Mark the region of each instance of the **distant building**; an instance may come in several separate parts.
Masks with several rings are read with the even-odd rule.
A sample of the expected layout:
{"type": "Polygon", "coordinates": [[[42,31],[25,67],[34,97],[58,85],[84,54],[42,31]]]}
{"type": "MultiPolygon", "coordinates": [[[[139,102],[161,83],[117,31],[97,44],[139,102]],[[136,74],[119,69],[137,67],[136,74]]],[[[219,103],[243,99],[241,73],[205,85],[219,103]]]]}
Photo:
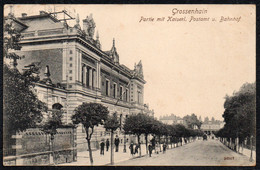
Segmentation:
{"type": "Polygon", "coordinates": [[[200,129],[205,133],[209,135],[210,135],[214,132],[216,132],[224,126],[224,122],[215,120],[216,121],[209,121],[203,122],[200,129]]]}
{"type": "Polygon", "coordinates": [[[159,120],[163,123],[171,125],[174,124],[181,124],[185,125],[185,121],[180,117],[177,116],[173,114],[169,115],[171,116],[164,116],[160,117],[160,119],[159,120]]]}

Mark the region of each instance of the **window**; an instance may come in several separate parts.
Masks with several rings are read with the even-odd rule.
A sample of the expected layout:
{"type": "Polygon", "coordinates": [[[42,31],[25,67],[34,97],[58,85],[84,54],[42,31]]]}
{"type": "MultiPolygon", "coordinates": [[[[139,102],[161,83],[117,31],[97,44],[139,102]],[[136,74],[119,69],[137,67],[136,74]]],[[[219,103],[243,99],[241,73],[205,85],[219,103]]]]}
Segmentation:
{"type": "Polygon", "coordinates": [[[72,50],[70,50],[70,54],[73,54],[72,50]]]}
{"type": "Polygon", "coordinates": [[[70,64],[70,67],[72,67],[72,64],[70,64]]]}
{"type": "Polygon", "coordinates": [[[140,97],[141,93],[142,92],[138,91],[138,95],[137,98],[138,96],[138,101],[137,101],[140,105],[141,101],[141,95],[140,97]]]}
{"type": "Polygon", "coordinates": [[[71,80],[72,80],[72,77],[68,78],[71,80]]]}
{"type": "Polygon", "coordinates": [[[126,89],[126,91],[125,98],[127,102],[128,100],[128,89],[126,89]]]}
{"type": "Polygon", "coordinates": [[[81,74],[81,78],[82,84],[84,84],[83,80],[84,78],[83,77],[84,73],[83,75],[84,69],[84,67],[82,67],[81,74]]]}
{"type": "Polygon", "coordinates": [[[113,86],[113,97],[116,98],[116,83],[114,83],[113,86]]]}
{"type": "Polygon", "coordinates": [[[72,73],[72,70],[70,70],[69,73],[72,73]]]}
{"type": "Polygon", "coordinates": [[[74,58],[70,57],[70,61],[72,61],[72,59],[74,58]]]}
{"type": "Polygon", "coordinates": [[[108,97],[109,94],[109,80],[106,80],[105,93],[108,97]]]}
{"type": "Polygon", "coordinates": [[[119,90],[120,98],[122,100],[123,87],[121,85],[120,87],[120,92],[119,90]]]}

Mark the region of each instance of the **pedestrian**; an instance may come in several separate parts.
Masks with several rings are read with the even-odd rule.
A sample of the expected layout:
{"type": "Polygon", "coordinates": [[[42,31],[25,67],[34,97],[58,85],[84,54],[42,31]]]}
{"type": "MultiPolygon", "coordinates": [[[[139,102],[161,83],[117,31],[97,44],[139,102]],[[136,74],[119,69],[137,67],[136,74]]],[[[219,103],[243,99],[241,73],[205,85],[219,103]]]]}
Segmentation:
{"type": "Polygon", "coordinates": [[[157,142],[155,147],[156,149],[155,148],[155,153],[159,154],[159,147],[160,147],[158,142],[157,142]]]}
{"type": "Polygon", "coordinates": [[[134,154],[138,153],[139,145],[140,144],[136,144],[135,146],[135,150],[134,154]]]}
{"type": "Polygon", "coordinates": [[[109,144],[109,139],[107,139],[106,142],[106,151],[110,150],[109,149],[110,143],[109,144]]]}
{"type": "Polygon", "coordinates": [[[129,147],[130,151],[130,152],[133,157],[134,154],[134,146],[132,141],[129,147]]]}
{"type": "Polygon", "coordinates": [[[153,149],[155,150],[155,138],[153,136],[153,139],[151,141],[153,149]]]}
{"type": "Polygon", "coordinates": [[[167,147],[166,143],[163,143],[163,153],[167,152],[166,151],[166,147],[167,147]]]}
{"type": "Polygon", "coordinates": [[[151,143],[149,143],[148,147],[149,153],[150,158],[152,154],[153,147],[151,143]]]}
{"type": "Polygon", "coordinates": [[[118,152],[119,148],[119,142],[120,142],[117,134],[115,139],[114,143],[115,141],[116,151],[114,152],[118,152]]]}
{"type": "Polygon", "coordinates": [[[100,155],[104,155],[104,150],[105,144],[103,140],[102,140],[100,144],[100,150],[101,148],[100,153],[100,155]]]}

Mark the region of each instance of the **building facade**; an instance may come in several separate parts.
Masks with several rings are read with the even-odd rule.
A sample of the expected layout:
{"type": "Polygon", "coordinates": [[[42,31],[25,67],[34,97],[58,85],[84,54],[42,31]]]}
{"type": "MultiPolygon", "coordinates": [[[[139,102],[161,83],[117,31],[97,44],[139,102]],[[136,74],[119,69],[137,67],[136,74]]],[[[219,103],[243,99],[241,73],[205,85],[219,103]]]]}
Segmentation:
{"type": "Polygon", "coordinates": [[[201,130],[208,135],[212,135],[215,131],[216,132],[222,128],[223,128],[225,123],[221,121],[210,121],[206,122],[203,122],[201,126],[201,130]]]}
{"type": "MultiPolygon", "coordinates": [[[[48,109],[51,110],[54,104],[61,104],[65,113],[62,121],[67,124],[71,123],[71,116],[75,108],[85,102],[91,102],[100,103],[107,107],[110,113],[117,112],[123,125],[124,120],[129,114],[144,113],[153,116],[154,112],[148,108],[148,104],[144,104],[144,86],[145,82],[143,74],[143,68],[141,60],[135,65],[134,69],[130,69],[119,63],[119,55],[117,52],[115,40],[113,40],[110,51],[102,51],[98,33],[94,39],[95,27],[95,23],[91,14],[83,20],[83,28],[81,28],[79,17],[76,18],[76,24],[72,27],[67,24],[65,20],[59,20],[55,14],[41,11],[39,15],[28,16],[24,12],[21,17],[14,17],[11,13],[6,19],[12,20],[14,27],[21,32],[22,38],[20,42],[22,47],[20,51],[15,51],[19,55],[25,55],[23,59],[18,61],[17,68],[22,71],[25,67],[33,67],[37,65],[40,69],[40,82],[36,84],[35,91],[40,99],[48,105],[48,109]]],[[[105,138],[109,138],[109,134],[105,131],[103,127],[96,127],[92,139],[92,145],[97,147],[100,140],[105,138]]],[[[77,129],[77,147],[83,150],[87,148],[85,137],[84,128],[80,125],[77,129]]],[[[119,130],[117,133],[122,140],[123,132],[119,130]]],[[[65,11],[64,16],[70,17],[65,11]]],[[[131,139],[127,137],[129,143],[131,139]]]]}

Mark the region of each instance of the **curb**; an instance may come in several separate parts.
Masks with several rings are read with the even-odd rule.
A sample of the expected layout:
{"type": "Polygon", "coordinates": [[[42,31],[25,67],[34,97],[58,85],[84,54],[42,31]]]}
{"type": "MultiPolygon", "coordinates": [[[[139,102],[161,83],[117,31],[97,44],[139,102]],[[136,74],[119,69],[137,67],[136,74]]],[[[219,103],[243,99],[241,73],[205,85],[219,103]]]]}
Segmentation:
{"type": "MultiPolygon", "coordinates": [[[[140,155],[142,156],[137,156],[129,159],[123,160],[117,162],[113,162],[115,163],[113,164],[118,163],[125,161],[136,159],[141,158],[146,156],[148,155],[140,155]]],[[[111,165],[111,163],[107,163],[109,164],[105,164],[102,166],[107,166],[107,165],[111,166],[115,166],[116,165],[111,165]]]]}

